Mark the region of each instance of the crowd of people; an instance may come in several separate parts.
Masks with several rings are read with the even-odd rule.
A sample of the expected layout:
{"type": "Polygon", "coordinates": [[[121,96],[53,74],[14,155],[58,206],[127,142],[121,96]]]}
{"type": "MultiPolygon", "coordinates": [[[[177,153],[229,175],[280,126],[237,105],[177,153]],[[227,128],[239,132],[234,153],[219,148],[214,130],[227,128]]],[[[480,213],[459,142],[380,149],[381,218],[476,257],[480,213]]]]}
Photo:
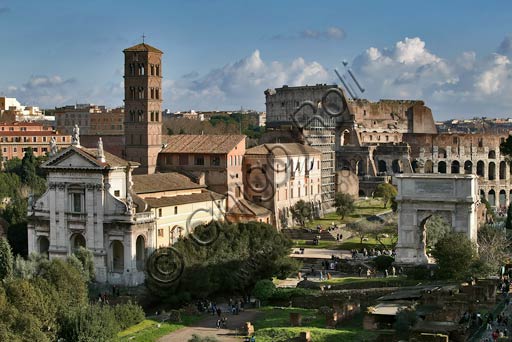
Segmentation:
{"type": "Polygon", "coordinates": [[[352,249],[351,252],[352,258],[355,259],[359,257],[368,258],[375,257],[383,255],[387,255],[393,257],[393,259],[396,255],[396,252],[393,248],[392,250],[375,248],[370,249],[363,248],[359,250],[355,249],[352,249]]]}

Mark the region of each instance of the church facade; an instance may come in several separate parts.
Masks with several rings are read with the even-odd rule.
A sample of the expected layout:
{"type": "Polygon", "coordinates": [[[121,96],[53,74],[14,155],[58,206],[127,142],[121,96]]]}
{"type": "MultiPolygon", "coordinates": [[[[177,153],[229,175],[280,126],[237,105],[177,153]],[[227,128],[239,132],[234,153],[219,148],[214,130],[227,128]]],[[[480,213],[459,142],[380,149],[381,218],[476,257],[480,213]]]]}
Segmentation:
{"type": "Polygon", "coordinates": [[[73,145],[56,153],[41,166],[47,173],[47,190],[38,200],[29,202],[28,248],[30,253],[34,252],[45,254],[50,258],[67,257],[80,247],[85,247],[93,253],[97,281],[132,286],[144,283],[144,269],[146,256],[155,248],[155,214],[150,211],[141,212],[134,203],[132,188],[132,173],[139,163],[129,162],[103,151],[100,143],[98,149],[85,148],[79,145],[78,139],[74,139],[73,145]]]}

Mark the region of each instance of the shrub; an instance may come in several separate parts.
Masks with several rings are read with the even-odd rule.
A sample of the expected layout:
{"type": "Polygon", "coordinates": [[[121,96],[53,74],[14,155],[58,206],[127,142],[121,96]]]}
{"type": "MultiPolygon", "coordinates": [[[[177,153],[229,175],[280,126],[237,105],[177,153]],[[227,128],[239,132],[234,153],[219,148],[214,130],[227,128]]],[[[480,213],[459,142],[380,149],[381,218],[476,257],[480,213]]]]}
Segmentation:
{"type": "Polygon", "coordinates": [[[128,302],[129,303],[116,305],[113,310],[114,310],[114,314],[116,319],[122,330],[123,330],[144,320],[145,316],[143,309],[139,305],[128,302]]]}
{"type": "Polygon", "coordinates": [[[260,280],[256,283],[252,293],[254,296],[262,301],[265,301],[272,297],[272,296],[276,290],[276,288],[272,281],[264,279],[265,280],[260,280]]]}
{"type": "Polygon", "coordinates": [[[102,306],[94,304],[95,305],[86,305],[74,307],[64,313],[61,323],[61,328],[59,336],[67,341],[85,342],[102,341],[109,341],[113,340],[120,328],[113,311],[110,306],[102,306]]]}
{"type": "Polygon", "coordinates": [[[394,258],[390,256],[386,255],[380,255],[373,259],[373,261],[377,270],[382,271],[389,269],[394,261],[394,258]]]}

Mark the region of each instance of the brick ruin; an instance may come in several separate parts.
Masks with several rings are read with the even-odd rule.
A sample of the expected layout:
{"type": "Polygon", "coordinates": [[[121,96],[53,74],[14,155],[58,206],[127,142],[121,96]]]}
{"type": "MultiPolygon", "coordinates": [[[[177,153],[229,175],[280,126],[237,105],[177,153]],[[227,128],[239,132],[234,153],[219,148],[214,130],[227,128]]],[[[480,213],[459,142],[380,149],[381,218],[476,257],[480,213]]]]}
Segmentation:
{"type": "Polygon", "coordinates": [[[392,175],[404,173],[478,174],[479,192],[481,197],[487,199],[491,206],[499,210],[505,209],[512,197],[512,188],[510,181],[512,170],[498,147],[508,136],[507,131],[488,133],[438,133],[431,109],[422,101],[412,100],[382,100],[375,102],[364,100],[347,100],[342,89],[335,85],[318,84],[314,86],[284,87],[266,90],[267,134],[262,138],[262,142],[286,142],[297,141],[323,147],[323,175],[324,183],[323,190],[329,197],[324,200],[326,212],[330,209],[333,191],[344,191],[359,197],[372,196],[376,186],[383,182],[389,182],[392,175]],[[306,100],[314,106],[302,106],[306,100]],[[331,152],[336,156],[333,161],[331,152]],[[343,112],[337,116],[333,113],[343,112]]]}

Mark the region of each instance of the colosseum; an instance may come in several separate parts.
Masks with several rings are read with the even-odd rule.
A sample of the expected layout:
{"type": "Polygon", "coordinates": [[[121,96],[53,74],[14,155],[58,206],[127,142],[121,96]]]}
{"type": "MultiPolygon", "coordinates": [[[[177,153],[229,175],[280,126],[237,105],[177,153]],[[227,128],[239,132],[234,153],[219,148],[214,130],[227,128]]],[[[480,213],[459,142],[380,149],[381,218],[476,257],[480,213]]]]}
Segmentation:
{"type": "Polygon", "coordinates": [[[382,100],[375,102],[364,100],[348,100],[339,86],[322,84],[313,86],[287,87],[266,90],[267,134],[261,139],[265,142],[281,142],[298,141],[319,146],[323,152],[324,192],[329,195],[324,200],[327,212],[332,205],[332,194],[336,191],[347,192],[360,197],[371,196],[377,185],[383,182],[389,182],[394,174],[415,172],[424,173],[475,174],[479,176],[479,192],[496,210],[504,210],[512,198],[512,188],[510,180],[512,172],[509,164],[501,153],[499,146],[508,136],[508,130],[485,133],[438,132],[431,109],[421,100],[382,100]],[[343,109],[343,113],[334,117],[328,114],[333,110],[325,110],[326,106],[343,109]],[[315,121],[303,119],[303,124],[297,124],[296,115],[303,118],[310,116],[324,118],[315,121]],[[301,107],[306,102],[314,104],[319,111],[301,107]],[[338,90],[333,94],[342,96],[333,96],[332,88],[338,90]]]}

